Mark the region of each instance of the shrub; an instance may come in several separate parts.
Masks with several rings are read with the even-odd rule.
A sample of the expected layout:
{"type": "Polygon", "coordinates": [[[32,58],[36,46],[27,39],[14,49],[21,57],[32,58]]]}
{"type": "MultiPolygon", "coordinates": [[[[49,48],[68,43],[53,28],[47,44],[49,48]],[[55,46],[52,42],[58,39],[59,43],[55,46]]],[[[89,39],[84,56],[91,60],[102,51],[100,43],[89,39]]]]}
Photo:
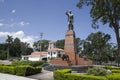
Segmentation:
{"type": "Polygon", "coordinates": [[[89,75],[77,74],[66,74],[65,73],[64,78],[63,80],[108,80],[104,77],[100,76],[93,76],[89,75]]]}
{"type": "Polygon", "coordinates": [[[71,69],[65,69],[61,70],[55,70],[54,73],[54,79],[57,80],[64,80],[64,74],[69,73],[71,73],[71,69]]]}
{"type": "Polygon", "coordinates": [[[102,68],[113,70],[120,70],[120,68],[118,67],[106,66],[105,66],[102,68]]]}
{"type": "Polygon", "coordinates": [[[29,67],[26,69],[26,75],[25,73],[26,76],[36,74],[41,72],[42,68],[43,67],[37,66],[39,67],[31,67],[33,66],[29,67]]]}
{"type": "Polygon", "coordinates": [[[37,66],[36,68],[35,66],[35,73],[40,73],[42,71],[42,67],[41,66],[37,66]]]}
{"type": "Polygon", "coordinates": [[[88,69],[87,74],[90,75],[99,76],[103,76],[107,75],[107,73],[106,69],[97,67],[93,68],[88,69]]]}
{"type": "Polygon", "coordinates": [[[120,80],[120,73],[118,74],[119,73],[115,74],[117,73],[109,75],[106,76],[108,80],[120,80]]]}
{"type": "MultiPolygon", "coordinates": [[[[13,65],[15,66],[11,65],[0,65],[0,73],[2,73],[15,74],[21,76],[26,76],[34,74],[39,73],[41,72],[42,68],[41,66],[33,67],[29,65],[19,65],[17,66],[13,65]]],[[[19,63],[14,63],[17,64],[19,63]]]]}
{"type": "Polygon", "coordinates": [[[26,76],[26,69],[31,66],[17,66],[16,69],[16,75],[21,76],[26,76]]]}
{"type": "Polygon", "coordinates": [[[42,69],[42,67],[38,66],[40,67],[35,67],[23,65],[21,66],[17,66],[16,69],[16,75],[23,76],[27,76],[32,75],[38,73],[40,73],[42,69]]]}
{"type": "Polygon", "coordinates": [[[120,70],[111,70],[113,74],[114,73],[120,73],[120,70]]]}
{"type": "Polygon", "coordinates": [[[13,63],[12,61],[12,65],[16,66],[23,65],[29,65],[34,67],[42,65],[42,64],[46,62],[42,61],[14,61],[13,63]]]}
{"type": "Polygon", "coordinates": [[[13,66],[9,66],[5,65],[4,66],[0,66],[0,72],[3,73],[15,74],[15,68],[13,66]]]}
{"type": "Polygon", "coordinates": [[[3,66],[3,73],[15,74],[15,67],[11,66],[3,66]]]}
{"type": "Polygon", "coordinates": [[[105,66],[102,68],[109,69],[110,69],[111,71],[112,67],[113,66],[105,66]]]}

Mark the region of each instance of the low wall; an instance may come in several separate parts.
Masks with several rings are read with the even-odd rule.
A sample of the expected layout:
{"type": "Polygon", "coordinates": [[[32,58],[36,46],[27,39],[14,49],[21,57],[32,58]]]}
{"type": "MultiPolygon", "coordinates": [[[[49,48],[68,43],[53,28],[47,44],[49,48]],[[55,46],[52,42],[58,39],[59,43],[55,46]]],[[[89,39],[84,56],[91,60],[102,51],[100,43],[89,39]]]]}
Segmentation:
{"type": "Polygon", "coordinates": [[[50,64],[50,65],[44,67],[45,70],[52,71],[60,69],[72,69],[72,71],[81,72],[85,72],[89,69],[87,68],[92,68],[94,66],[62,66],[54,65],[50,64]]]}

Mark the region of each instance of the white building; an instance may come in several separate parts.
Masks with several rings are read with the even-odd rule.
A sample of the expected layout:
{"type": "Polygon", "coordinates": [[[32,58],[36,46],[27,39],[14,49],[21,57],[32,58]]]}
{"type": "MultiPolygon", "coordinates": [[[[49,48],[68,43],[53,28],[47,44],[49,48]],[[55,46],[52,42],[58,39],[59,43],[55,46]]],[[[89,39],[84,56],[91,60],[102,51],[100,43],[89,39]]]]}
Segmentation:
{"type": "Polygon", "coordinates": [[[32,55],[22,56],[22,60],[27,60],[34,61],[38,61],[47,60],[48,58],[47,59],[48,52],[35,52],[31,53],[31,54],[32,55]]]}
{"type": "Polygon", "coordinates": [[[32,55],[22,56],[22,60],[26,60],[35,61],[48,60],[48,61],[53,58],[57,58],[59,56],[64,53],[64,50],[59,48],[56,48],[55,42],[51,41],[50,40],[48,48],[48,52],[34,52],[30,54],[32,55]]]}
{"type": "Polygon", "coordinates": [[[56,58],[60,55],[64,53],[64,50],[59,48],[56,48],[55,42],[51,41],[49,42],[48,53],[48,57],[49,59],[54,58],[56,58]]]}

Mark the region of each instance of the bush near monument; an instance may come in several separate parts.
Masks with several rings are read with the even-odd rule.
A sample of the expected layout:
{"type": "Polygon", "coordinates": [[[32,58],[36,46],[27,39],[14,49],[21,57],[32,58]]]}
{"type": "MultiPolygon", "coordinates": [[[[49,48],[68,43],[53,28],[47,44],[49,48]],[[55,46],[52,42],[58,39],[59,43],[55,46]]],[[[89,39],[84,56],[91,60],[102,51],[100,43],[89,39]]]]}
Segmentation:
{"type": "Polygon", "coordinates": [[[120,80],[120,73],[113,73],[115,74],[108,75],[106,76],[107,80],[120,80]]]}
{"type": "Polygon", "coordinates": [[[64,80],[64,74],[69,73],[71,73],[72,70],[70,69],[64,69],[62,70],[55,70],[54,73],[54,79],[57,80],[64,80]]]}
{"type": "Polygon", "coordinates": [[[105,77],[101,76],[93,76],[89,75],[77,74],[65,74],[64,76],[64,80],[107,80],[105,77]]]}
{"type": "Polygon", "coordinates": [[[96,68],[92,68],[88,69],[87,74],[88,75],[101,76],[106,76],[108,74],[106,69],[98,67],[94,67],[96,68]]]}
{"type": "Polygon", "coordinates": [[[100,71],[98,71],[102,69],[96,69],[92,68],[94,69],[90,69],[95,71],[95,73],[98,73],[96,72],[97,70],[99,74],[99,72],[101,73],[99,75],[97,74],[97,76],[93,75],[89,74],[91,75],[87,74],[82,74],[78,73],[80,74],[76,73],[72,73],[71,75],[71,69],[69,72],[69,69],[57,70],[54,71],[54,79],[57,80],[120,80],[120,76],[119,78],[120,74],[120,71],[118,69],[120,68],[116,68],[116,71],[115,68],[112,70],[112,74],[107,74],[103,75],[104,70],[103,68],[103,72],[100,71]],[[102,72],[102,76],[101,74],[102,72]]]}

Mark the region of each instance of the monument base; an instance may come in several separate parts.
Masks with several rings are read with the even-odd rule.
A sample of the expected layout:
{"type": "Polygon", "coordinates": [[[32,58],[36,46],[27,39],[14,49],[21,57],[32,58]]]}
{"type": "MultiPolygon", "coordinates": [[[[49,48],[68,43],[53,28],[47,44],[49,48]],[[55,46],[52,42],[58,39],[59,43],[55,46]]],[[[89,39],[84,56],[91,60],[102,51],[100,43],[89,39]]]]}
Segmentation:
{"type": "Polygon", "coordinates": [[[61,58],[57,58],[50,61],[50,63],[54,65],[63,66],[70,66],[73,65],[69,62],[71,61],[62,60],[61,58]]]}
{"type": "Polygon", "coordinates": [[[83,66],[92,66],[92,61],[90,60],[86,60],[83,58],[79,57],[79,55],[76,55],[76,60],[71,60],[71,59],[67,61],[66,60],[62,60],[62,58],[57,58],[50,61],[51,64],[61,66],[72,66],[76,65],[83,66]],[[75,62],[77,63],[72,63],[75,62]]]}

